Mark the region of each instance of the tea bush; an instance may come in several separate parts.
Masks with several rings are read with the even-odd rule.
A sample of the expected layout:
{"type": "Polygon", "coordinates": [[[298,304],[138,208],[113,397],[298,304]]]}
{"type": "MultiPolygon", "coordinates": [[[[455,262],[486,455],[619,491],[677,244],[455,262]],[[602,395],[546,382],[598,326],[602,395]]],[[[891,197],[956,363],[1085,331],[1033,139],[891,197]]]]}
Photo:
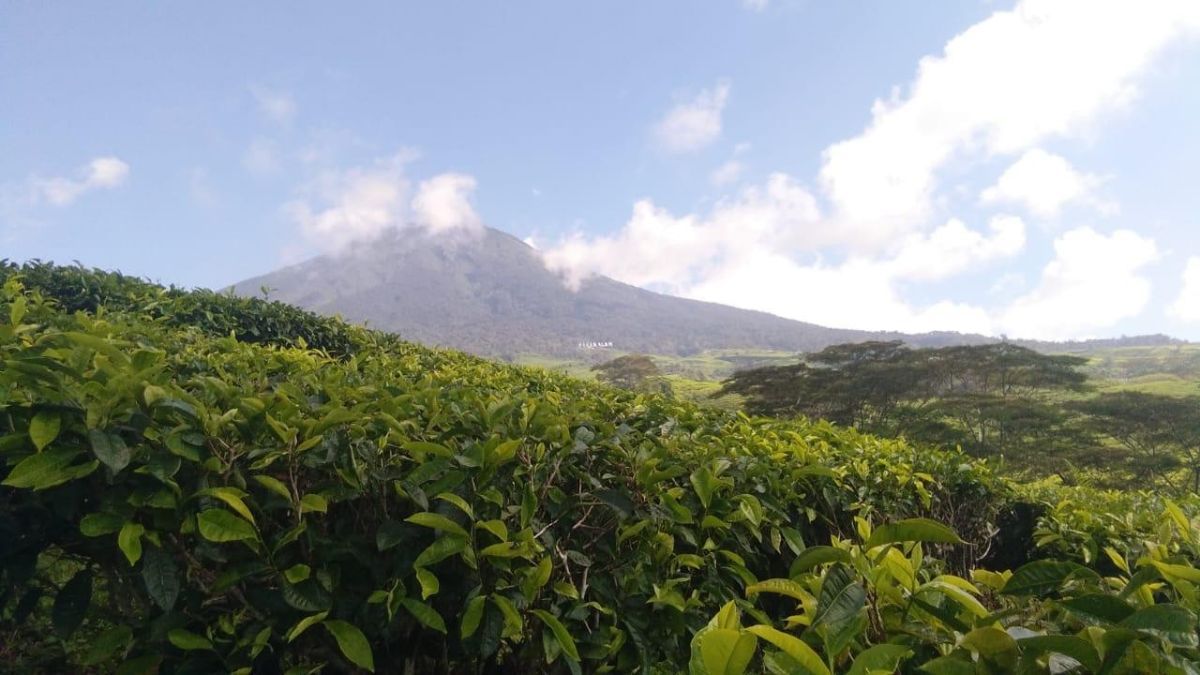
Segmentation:
{"type": "Polygon", "coordinates": [[[1146,667],[1196,672],[1194,505],[1163,503],[1091,556],[1078,553],[1098,532],[1061,504],[1067,488],[1014,486],[961,454],[918,448],[828,425],[752,418],[417,346],[282,305],[168,290],[124,277],[47,266],[6,267],[0,311],[0,662],[24,672],[206,673],[211,672],[586,672],[701,673],[845,671],[1048,672],[1146,667]],[[1024,499],[1058,507],[1039,522],[1047,556],[1011,573],[976,570],[1002,510],[1024,499]],[[1071,603],[1098,606],[1090,616],[1071,603]]]}

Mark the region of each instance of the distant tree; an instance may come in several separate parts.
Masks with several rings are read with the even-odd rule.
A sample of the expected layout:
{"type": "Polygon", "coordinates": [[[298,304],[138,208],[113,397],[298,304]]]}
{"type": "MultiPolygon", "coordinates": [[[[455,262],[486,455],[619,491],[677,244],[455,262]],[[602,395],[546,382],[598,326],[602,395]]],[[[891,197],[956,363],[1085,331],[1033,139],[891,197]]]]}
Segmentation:
{"type": "Polygon", "coordinates": [[[802,363],[739,371],[726,380],[717,395],[735,393],[745,397],[747,410],[756,414],[821,418],[880,434],[903,435],[917,441],[941,445],[959,445],[973,454],[1030,457],[1038,451],[1054,455],[1079,445],[1085,434],[1070,412],[1053,403],[1055,395],[1086,389],[1086,376],[1078,370],[1087,360],[1078,357],[1046,355],[1009,343],[939,348],[911,349],[899,341],[835,345],[807,356],[802,363]]]}
{"type": "Polygon", "coordinates": [[[1139,479],[1155,480],[1173,489],[1186,489],[1200,494],[1200,397],[1174,397],[1134,391],[1122,391],[1103,394],[1092,399],[1075,403],[1071,406],[1088,416],[1093,428],[1121,444],[1130,454],[1129,467],[1139,479]],[[1187,475],[1182,482],[1177,478],[1181,469],[1187,475]]]}
{"type": "Polygon", "coordinates": [[[591,369],[597,373],[597,378],[601,381],[617,387],[633,390],[644,388],[648,381],[661,375],[661,371],[649,356],[637,354],[622,356],[604,363],[598,364],[591,369]]]}

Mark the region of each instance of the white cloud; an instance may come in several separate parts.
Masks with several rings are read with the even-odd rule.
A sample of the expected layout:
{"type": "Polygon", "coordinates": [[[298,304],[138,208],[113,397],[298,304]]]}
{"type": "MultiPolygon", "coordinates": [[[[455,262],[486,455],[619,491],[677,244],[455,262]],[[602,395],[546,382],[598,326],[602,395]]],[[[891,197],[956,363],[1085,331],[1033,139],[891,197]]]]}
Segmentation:
{"type": "Polygon", "coordinates": [[[730,93],[730,83],[723,79],[712,88],[703,90],[692,100],[679,103],[673,107],[655,127],[655,136],[661,147],[670,152],[677,153],[691,152],[707,146],[719,138],[722,128],[722,114],[730,93]]]}
{"type": "Polygon", "coordinates": [[[734,159],[730,159],[715,169],[710,174],[710,183],[717,187],[728,185],[734,183],[739,179],[745,168],[744,164],[738,160],[734,159]]]}
{"type": "Polygon", "coordinates": [[[95,158],[79,170],[77,178],[56,177],[46,178],[33,177],[30,181],[30,200],[35,204],[44,202],[54,206],[65,206],[69,205],[88,192],[119,187],[127,179],[130,169],[128,164],[116,157],[107,156],[95,158]]]}
{"type": "Polygon", "coordinates": [[[391,157],[379,160],[369,167],[351,169],[339,172],[326,172],[302,191],[304,197],[285,205],[285,211],[297,222],[304,237],[323,250],[340,251],[353,241],[371,239],[390,229],[404,226],[407,217],[406,200],[410,186],[404,171],[405,165],[413,159],[413,153],[403,151],[391,157]]]}
{"type": "Polygon", "coordinates": [[[1034,290],[1012,302],[999,317],[998,324],[1008,334],[1018,338],[1063,339],[1094,336],[1094,332],[1111,327],[1121,320],[1138,315],[1150,300],[1152,287],[1143,274],[1143,268],[1158,258],[1158,250],[1154,241],[1127,230],[1120,230],[1106,236],[1085,226],[1064,233],[1054,243],[1055,257],[1043,270],[1039,284],[1034,290]]]}
{"type": "Polygon", "coordinates": [[[1055,218],[1063,206],[1072,202],[1089,202],[1110,213],[1115,206],[1098,201],[1093,192],[1103,180],[1099,176],[1077,171],[1064,157],[1036,148],[1027,151],[1001,174],[995,184],[982,191],[980,198],[983,204],[1016,203],[1024,205],[1032,214],[1047,218],[1055,218]]]}
{"type": "Polygon", "coordinates": [[[768,7],[770,0],[742,0],[742,5],[743,7],[752,11],[759,12],[763,11],[768,7]]]}
{"type": "Polygon", "coordinates": [[[259,113],[264,117],[277,124],[286,125],[290,123],[296,114],[297,107],[292,96],[286,92],[271,89],[259,86],[251,86],[250,91],[255,100],[259,113]]]}
{"type": "Polygon", "coordinates": [[[421,182],[418,192],[412,202],[412,208],[416,222],[424,227],[432,234],[445,234],[453,232],[479,232],[484,227],[470,200],[477,184],[475,178],[469,175],[458,173],[444,173],[421,182]]]}
{"type": "Polygon", "coordinates": [[[1192,0],[1022,0],[1014,10],[997,12],[950,40],[941,56],[922,58],[915,79],[904,94],[896,91],[889,100],[875,101],[870,125],[858,136],[827,148],[819,179],[840,223],[859,232],[861,246],[877,245],[924,222],[933,214],[938,174],[950,161],[974,155],[1014,155],[1049,139],[1085,135],[1104,114],[1121,109],[1137,96],[1136,80],[1158,53],[1180,36],[1200,29],[1200,4],[1192,0]]]}
{"type": "Polygon", "coordinates": [[[1182,277],[1182,284],[1179,294],[1167,310],[1168,315],[1188,323],[1200,322],[1200,256],[1192,256],[1187,261],[1182,277]]]}
{"type": "Polygon", "coordinates": [[[300,191],[300,197],[284,206],[284,212],[296,222],[305,241],[325,251],[340,252],[352,243],[371,240],[390,230],[418,229],[430,235],[441,236],[463,232],[473,233],[482,229],[482,223],[469,200],[477,182],[472,176],[458,173],[444,173],[420,182],[410,201],[412,186],[405,169],[417,156],[414,151],[403,150],[390,157],[379,159],[369,166],[322,173],[300,191]]]}

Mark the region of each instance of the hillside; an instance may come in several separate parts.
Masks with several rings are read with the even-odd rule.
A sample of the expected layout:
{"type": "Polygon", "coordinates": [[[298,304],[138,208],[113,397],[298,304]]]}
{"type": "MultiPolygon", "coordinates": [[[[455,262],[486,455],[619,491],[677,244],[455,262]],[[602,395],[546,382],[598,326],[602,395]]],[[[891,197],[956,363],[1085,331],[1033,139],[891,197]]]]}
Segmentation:
{"type": "Polygon", "coordinates": [[[774,421],[708,410],[657,396],[625,393],[539,370],[500,365],[455,352],[432,350],[275,303],[164,289],[127,277],[74,269],[0,266],[0,585],[0,664],[20,672],[449,672],[813,673],[924,672],[1191,672],[1200,655],[1194,587],[1200,550],[1196,500],[1065,488],[1050,482],[1016,486],[960,454],[879,439],[819,422],[774,421]]]}
{"type": "Polygon", "coordinates": [[[369,244],[360,244],[339,255],[327,255],[235,284],[234,292],[247,297],[261,296],[263,287],[269,289],[270,297],[326,315],[337,315],[426,344],[448,346],[478,354],[508,358],[524,353],[557,356],[580,355],[579,343],[611,343],[614,351],[686,355],[714,349],[752,348],[810,352],[832,344],[875,339],[901,339],[924,346],[980,342],[987,338],[949,333],[915,335],[835,329],[781,318],[774,315],[659,294],[602,277],[589,278],[576,293],[568,289],[559,277],[545,268],[535,250],[516,237],[488,228],[478,240],[448,241],[410,233],[393,233],[369,244]]]}

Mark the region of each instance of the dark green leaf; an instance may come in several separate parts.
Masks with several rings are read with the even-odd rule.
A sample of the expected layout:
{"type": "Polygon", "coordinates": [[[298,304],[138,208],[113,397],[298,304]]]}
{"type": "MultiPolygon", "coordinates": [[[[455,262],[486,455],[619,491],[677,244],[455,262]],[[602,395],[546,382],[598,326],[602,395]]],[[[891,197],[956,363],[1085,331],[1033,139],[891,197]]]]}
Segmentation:
{"type": "Polygon", "coordinates": [[[78,572],[60,589],[55,598],[52,610],[52,621],[55,632],[63,639],[69,638],[81,624],[85,617],[92,598],[92,571],[84,569],[78,572]]]}

